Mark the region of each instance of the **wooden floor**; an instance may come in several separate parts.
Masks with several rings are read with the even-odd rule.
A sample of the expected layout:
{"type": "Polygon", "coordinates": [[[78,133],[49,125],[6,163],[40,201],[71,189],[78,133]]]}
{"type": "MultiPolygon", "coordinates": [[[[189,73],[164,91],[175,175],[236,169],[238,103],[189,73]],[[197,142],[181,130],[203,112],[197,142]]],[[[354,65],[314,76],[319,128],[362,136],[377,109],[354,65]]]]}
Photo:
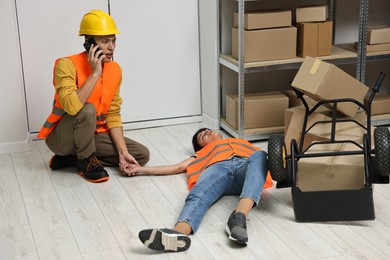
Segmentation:
{"type": "MultiPolygon", "coordinates": [[[[238,200],[235,196],[222,197],[207,213],[198,232],[191,237],[193,243],[187,252],[179,253],[158,253],[145,248],[138,239],[138,233],[141,229],[153,227],[173,227],[188,192],[184,175],[164,176],[139,176],[131,178],[122,177],[115,168],[108,168],[111,177],[108,182],[97,184],[87,182],[71,169],[52,171],[47,166],[52,154],[42,141],[34,141],[30,152],[6,154],[0,155],[0,259],[110,259],[274,259],[390,259],[390,185],[375,185],[374,192],[376,217],[375,221],[367,221],[335,223],[295,223],[290,189],[269,189],[263,192],[260,205],[250,213],[248,221],[249,242],[247,247],[238,247],[229,241],[224,230],[226,221],[238,200]]],[[[178,162],[192,154],[191,140],[192,134],[200,127],[199,123],[128,131],[126,135],[148,146],[151,152],[151,160],[149,165],[158,165],[178,162]]],[[[254,144],[266,149],[266,142],[254,144]]]]}

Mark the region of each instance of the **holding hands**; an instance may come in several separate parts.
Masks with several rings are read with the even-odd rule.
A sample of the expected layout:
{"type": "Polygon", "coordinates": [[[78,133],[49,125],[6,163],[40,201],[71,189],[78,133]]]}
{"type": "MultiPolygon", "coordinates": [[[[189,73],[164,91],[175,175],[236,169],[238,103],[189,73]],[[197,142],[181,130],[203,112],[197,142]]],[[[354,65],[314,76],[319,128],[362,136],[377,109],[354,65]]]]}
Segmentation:
{"type": "Polygon", "coordinates": [[[128,154],[120,158],[119,169],[122,173],[123,175],[131,177],[137,175],[141,167],[139,164],[132,155],[128,154]]]}

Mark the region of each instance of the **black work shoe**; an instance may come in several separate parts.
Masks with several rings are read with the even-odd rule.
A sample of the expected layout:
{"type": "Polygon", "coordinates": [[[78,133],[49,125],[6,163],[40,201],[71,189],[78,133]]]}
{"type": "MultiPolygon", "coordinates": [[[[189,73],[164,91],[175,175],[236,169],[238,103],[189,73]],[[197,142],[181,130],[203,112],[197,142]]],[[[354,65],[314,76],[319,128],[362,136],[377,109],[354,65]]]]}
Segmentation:
{"type": "Polygon", "coordinates": [[[77,166],[77,171],[78,169],[80,175],[84,177],[87,181],[94,182],[94,183],[106,181],[110,178],[107,172],[98,160],[94,154],[87,159],[78,159],[77,166]]]}
{"type": "Polygon", "coordinates": [[[231,214],[227,223],[226,230],[229,235],[229,239],[230,239],[240,244],[246,245],[248,241],[247,231],[246,224],[246,216],[242,213],[233,211],[233,213],[231,214]]]}
{"type": "Polygon", "coordinates": [[[147,229],[139,232],[139,238],[143,244],[149,248],[154,250],[165,251],[176,251],[174,252],[186,251],[190,247],[191,243],[191,239],[187,236],[177,231],[170,229],[147,229]]]}
{"type": "Polygon", "coordinates": [[[74,169],[77,165],[77,160],[78,162],[77,156],[73,155],[62,156],[54,154],[49,163],[49,167],[53,170],[61,169],[63,168],[70,167],[74,167],[74,169]]]}

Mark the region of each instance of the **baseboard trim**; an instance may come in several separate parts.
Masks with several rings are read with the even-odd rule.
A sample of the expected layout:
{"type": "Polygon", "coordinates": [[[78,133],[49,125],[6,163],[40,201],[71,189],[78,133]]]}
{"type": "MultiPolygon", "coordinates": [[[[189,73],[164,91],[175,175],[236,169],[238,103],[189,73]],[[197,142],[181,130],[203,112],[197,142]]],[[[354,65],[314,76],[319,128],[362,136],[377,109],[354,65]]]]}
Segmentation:
{"type": "Polygon", "coordinates": [[[209,116],[208,114],[203,113],[202,116],[202,125],[211,129],[220,129],[219,122],[219,120],[209,116]]]}
{"type": "Polygon", "coordinates": [[[31,135],[28,133],[25,140],[23,141],[14,142],[4,143],[0,143],[0,154],[10,153],[23,152],[31,151],[31,135]]]}
{"type": "MultiPolygon", "coordinates": [[[[124,131],[129,130],[133,130],[137,129],[148,128],[164,126],[180,124],[202,122],[202,116],[198,115],[199,116],[193,116],[176,118],[162,119],[145,121],[137,122],[131,122],[123,123],[123,129],[124,131]]],[[[37,138],[37,133],[32,133],[30,135],[33,141],[40,138],[37,138]]]]}
{"type": "Polygon", "coordinates": [[[172,118],[166,119],[161,119],[153,120],[138,122],[132,122],[124,123],[123,125],[123,129],[126,130],[132,130],[146,128],[156,127],[172,125],[190,123],[194,123],[203,121],[201,116],[191,116],[189,117],[172,118]]]}

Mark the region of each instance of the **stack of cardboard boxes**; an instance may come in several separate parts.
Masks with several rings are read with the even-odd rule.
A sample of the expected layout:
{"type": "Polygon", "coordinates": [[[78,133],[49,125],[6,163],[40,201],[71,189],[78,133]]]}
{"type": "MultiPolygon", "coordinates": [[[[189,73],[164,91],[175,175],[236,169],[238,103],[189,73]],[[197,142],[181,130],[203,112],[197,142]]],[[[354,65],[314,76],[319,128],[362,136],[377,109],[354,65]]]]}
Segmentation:
{"type": "MultiPolygon", "coordinates": [[[[296,50],[297,28],[292,25],[292,14],[290,10],[283,10],[281,11],[267,11],[246,13],[244,19],[244,36],[245,46],[242,47],[245,49],[244,62],[254,62],[272,60],[276,60],[292,58],[296,58],[296,50]]],[[[232,56],[238,60],[238,13],[234,13],[234,26],[232,30],[232,56]]]]}
{"type": "MultiPolygon", "coordinates": [[[[367,35],[367,41],[366,50],[367,52],[390,51],[390,27],[378,27],[374,28],[369,28],[367,35]]],[[[371,114],[373,115],[390,114],[390,95],[381,94],[376,96],[372,103],[371,114]]],[[[354,47],[357,49],[357,42],[354,47]]]]}
{"type": "MultiPolygon", "coordinates": [[[[368,52],[389,51],[390,49],[390,27],[383,27],[385,26],[381,27],[369,28],[367,34],[367,40],[366,51],[368,52]]],[[[357,43],[355,43],[355,47],[357,50],[357,43]]]]}
{"type": "MultiPolygon", "coordinates": [[[[363,186],[365,182],[363,153],[362,155],[333,156],[305,158],[301,158],[298,163],[297,186],[303,191],[343,190],[344,189],[357,189],[363,186]]],[[[303,92],[308,96],[317,101],[326,100],[337,98],[352,98],[362,103],[369,89],[369,88],[334,65],[322,61],[311,57],[306,57],[304,61],[292,83],[293,87],[303,92]]],[[[295,139],[298,143],[300,138],[305,114],[306,113],[303,107],[296,107],[286,110],[285,123],[285,139],[287,154],[291,153],[290,148],[291,140],[295,139]]],[[[346,140],[353,141],[359,144],[363,144],[363,136],[367,131],[353,122],[336,123],[336,140],[346,140]]],[[[303,149],[306,149],[312,142],[323,141],[327,141],[331,139],[331,124],[316,124],[305,137],[303,149]]],[[[324,145],[315,145],[304,153],[352,151],[362,149],[350,143],[335,143],[324,145]]],[[[344,117],[353,119],[363,124],[366,116],[364,111],[358,111],[358,106],[354,104],[345,104],[339,103],[337,107],[339,114],[339,119],[344,117]]],[[[323,109],[311,114],[308,121],[306,130],[316,122],[331,120],[331,111],[324,106],[323,109]]]]}
{"type": "Polygon", "coordinates": [[[303,57],[309,56],[313,57],[326,56],[331,55],[332,51],[333,27],[333,23],[327,20],[328,18],[328,13],[327,6],[314,6],[310,7],[302,7],[296,9],[296,23],[298,30],[298,46],[297,52],[298,56],[303,57]]]}
{"type": "MultiPolygon", "coordinates": [[[[331,54],[332,39],[332,23],[327,20],[327,6],[319,6],[317,7],[305,7],[296,9],[296,20],[298,28],[292,25],[292,10],[280,10],[249,12],[244,15],[244,47],[244,62],[255,62],[296,58],[298,44],[298,53],[303,57],[308,55],[313,56],[321,56],[331,54]],[[297,39],[298,31],[300,37],[297,39]]],[[[282,93],[268,93],[245,95],[244,102],[244,128],[247,129],[271,127],[280,127],[284,125],[285,113],[284,111],[295,104],[294,97],[295,94],[291,91],[287,91],[282,93]]],[[[237,95],[226,95],[226,120],[234,129],[238,129],[238,99],[237,95]]],[[[232,57],[238,59],[239,50],[238,47],[238,28],[239,18],[238,13],[234,13],[234,25],[232,29],[232,57]]]]}
{"type": "MultiPolygon", "coordinates": [[[[279,60],[293,58],[297,56],[304,57],[309,56],[314,57],[331,55],[332,51],[333,27],[333,23],[328,20],[328,10],[327,6],[312,6],[308,7],[301,7],[296,9],[296,26],[292,26],[292,10],[248,12],[244,16],[244,62],[256,62],[272,60],[279,60]]],[[[238,13],[234,13],[234,26],[232,29],[232,54],[233,58],[238,59],[238,13]]]]}

